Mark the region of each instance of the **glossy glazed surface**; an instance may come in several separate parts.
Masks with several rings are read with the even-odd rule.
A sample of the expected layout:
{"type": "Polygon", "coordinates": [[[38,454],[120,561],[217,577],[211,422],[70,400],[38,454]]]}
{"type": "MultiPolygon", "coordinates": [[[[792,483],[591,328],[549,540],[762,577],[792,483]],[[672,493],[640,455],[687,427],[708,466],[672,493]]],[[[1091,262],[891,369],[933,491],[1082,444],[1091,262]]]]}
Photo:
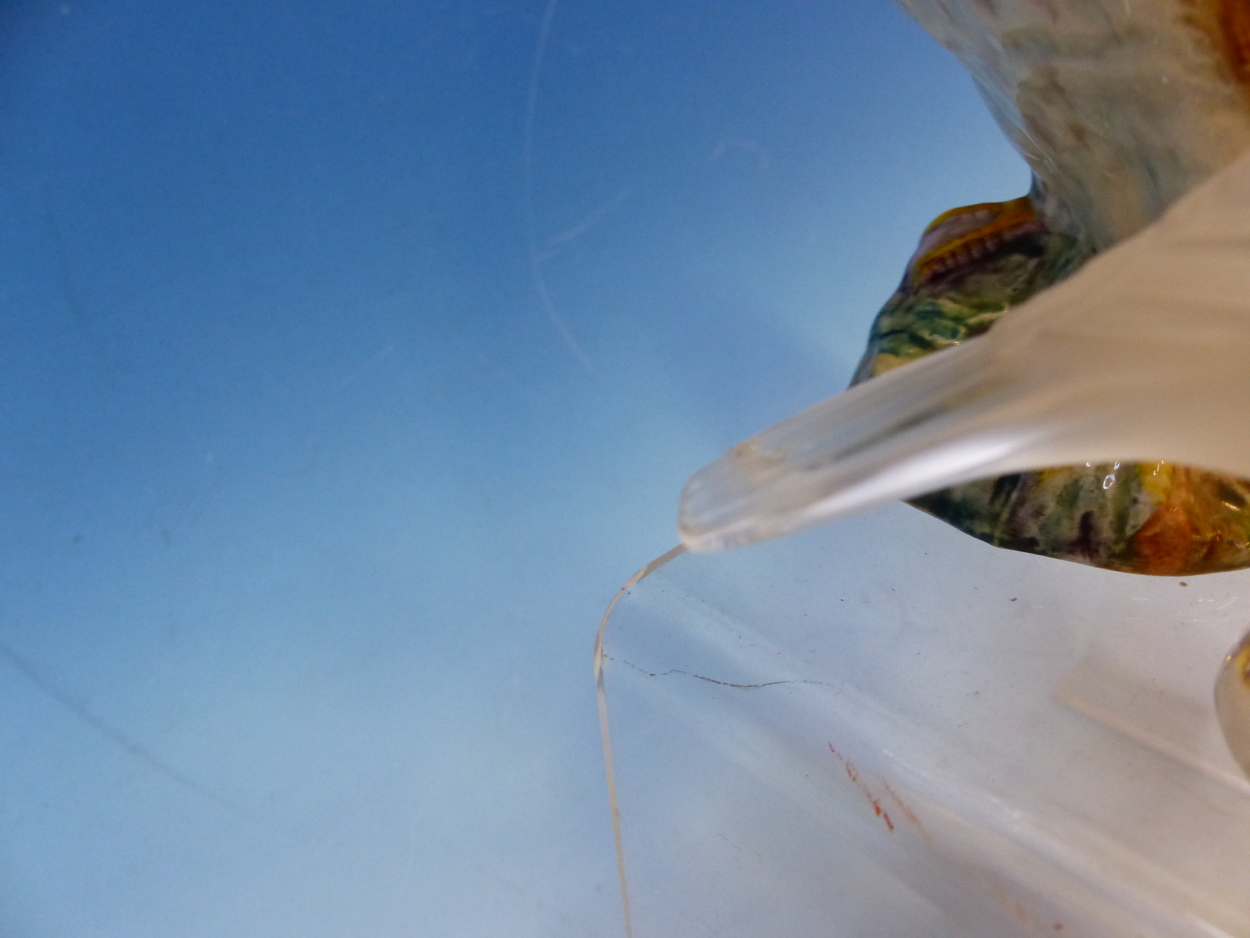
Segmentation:
{"type": "MultiPolygon", "coordinates": [[[[1011,474],[962,484],[911,500],[913,504],[976,537],[997,546],[1134,573],[1185,576],[1250,566],[1250,482],[1225,474],[1163,463],[1092,463],[1011,474]]],[[[1075,271],[1091,252],[1072,236],[1050,230],[1034,207],[1032,196],[1008,202],[975,205],[943,213],[928,226],[898,288],[874,321],[867,350],[855,374],[855,384],[987,331],[1005,311],[1075,271]]]]}

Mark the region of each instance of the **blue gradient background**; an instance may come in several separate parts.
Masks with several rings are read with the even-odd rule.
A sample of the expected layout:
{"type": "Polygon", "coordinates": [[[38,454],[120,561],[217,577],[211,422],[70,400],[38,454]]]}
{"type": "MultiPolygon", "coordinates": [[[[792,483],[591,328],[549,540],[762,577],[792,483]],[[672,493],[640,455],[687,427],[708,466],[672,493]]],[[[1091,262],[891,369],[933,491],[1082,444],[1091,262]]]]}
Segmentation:
{"type": "Polygon", "coordinates": [[[686,476],[739,439],[841,388],[924,223],[952,205],[1023,194],[1027,172],[989,121],[959,65],[888,2],[454,2],[363,0],[8,2],[0,9],[0,933],[8,938],[222,936],[616,936],[622,934],[591,673],[593,629],[620,582],[675,542],[675,501],[686,476]]]}

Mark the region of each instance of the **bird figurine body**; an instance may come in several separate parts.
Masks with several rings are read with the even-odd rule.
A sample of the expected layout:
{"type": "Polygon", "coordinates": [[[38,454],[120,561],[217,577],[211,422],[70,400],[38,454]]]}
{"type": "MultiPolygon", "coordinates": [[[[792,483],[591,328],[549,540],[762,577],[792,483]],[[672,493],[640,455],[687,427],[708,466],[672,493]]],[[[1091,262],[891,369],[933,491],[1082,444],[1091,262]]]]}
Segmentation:
{"type": "Polygon", "coordinates": [[[851,390],[739,445],[688,483],[679,516],[684,541],[697,549],[724,547],[782,534],[898,496],[990,544],[1123,571],[1184,576],[1250,566],[1250,439],[1237,409],[1250,392],[1242,373],[1250,373],[1250,163],[1240,157],[1250,150],[1250,0],[899,0],[913,17],[967,65],[991,111],[1034,172],[1033,189],[1021,199],[955,208],[928,225],[896,291],[877,316],[851,390]]]}

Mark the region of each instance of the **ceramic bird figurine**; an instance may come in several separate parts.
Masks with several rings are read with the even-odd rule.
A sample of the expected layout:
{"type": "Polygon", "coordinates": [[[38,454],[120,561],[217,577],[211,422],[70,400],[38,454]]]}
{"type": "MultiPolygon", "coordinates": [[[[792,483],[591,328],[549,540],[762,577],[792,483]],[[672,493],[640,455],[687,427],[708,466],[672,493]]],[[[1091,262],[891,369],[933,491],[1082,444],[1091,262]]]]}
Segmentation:
{"type": "Polygon", "coordinates": [[[1250,158],[1238,158],[1250,149],[1250,1],[1219,0],[901,0],[903,6],[971,70],[994,116],[1033,169],[1034,188],[1021,199],[956,208],[928,225],[895,293],[879,313],[850,391],[746,442],[690,480],[679,518],[684,541],[698,549],[732,546],[797,529],[898,496],[983,540],[1004,547],[1136,573],[1188,576],[1250,565],[1250,414],[1250,158]]]}

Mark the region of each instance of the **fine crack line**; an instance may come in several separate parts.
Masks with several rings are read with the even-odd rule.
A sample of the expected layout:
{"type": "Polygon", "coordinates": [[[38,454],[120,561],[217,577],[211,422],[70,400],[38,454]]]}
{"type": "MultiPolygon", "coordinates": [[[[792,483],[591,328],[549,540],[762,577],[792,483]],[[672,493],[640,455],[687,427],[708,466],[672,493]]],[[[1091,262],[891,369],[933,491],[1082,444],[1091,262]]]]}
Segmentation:
{"type": "Polygon", "coordinates": [[[737,689],[751,690],[780,685],[793,684],[809,684],[823,686],[831,686],[829,682],[806,679],[787,679],[755,684],[740,684],[724,681],[675,668],[660,672],[651,672],[628,661],[605,654],[603,656],[606,660],[616,661],[636,671],[650,677],[662,677],[674,674],[678,674],[721,686],[737,689]]]}

